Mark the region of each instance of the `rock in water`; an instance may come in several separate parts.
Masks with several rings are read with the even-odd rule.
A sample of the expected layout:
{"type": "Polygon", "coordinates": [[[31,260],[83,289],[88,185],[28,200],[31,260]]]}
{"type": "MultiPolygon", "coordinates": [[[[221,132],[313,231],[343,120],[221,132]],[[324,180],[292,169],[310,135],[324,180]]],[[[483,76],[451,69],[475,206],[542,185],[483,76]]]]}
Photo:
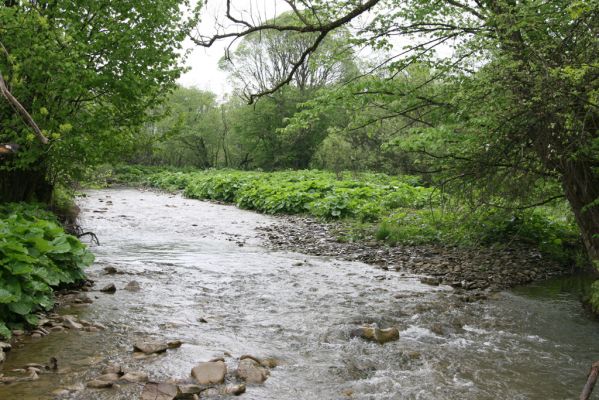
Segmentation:
{"type": "Polygon", "coordinates": [[[148,379],[148,374],[144,372],[140,372],[130,371],[132,372],[128,372],[121,377],[121,379],[127,382],[135,383],[144,382],[148,382],[149,378],[148,379]]]}
{"type": "Polygon", "coordinates": [[[152,382],[146,384],[141,395],[140,400],[173,400],[177,395],[177,386],[173,384],[165,383],[156,383],[152,382]]]}
{"type": "Polygon", "coordinates": [[[116,287],[114,283],[112,283],[107,285],[101,289],[99,290],[102,292],[111,294],[116,292],[116,287]]]}
{"type": "Polygon", "coordinates": [[[218,384],[224,382],[226,371],[226,366],[224,362],[220,361],[214,362],[204,362],[193,368],[191,372],[192,377],[200,384],[204,385],[213,384],[218,384]]]}
{"type": "Polygon", "coordinates": [[[67,317],[65,316],[63,320],[63,326],[70,329],[79,330],[83,329],[83,325],[75,321],[73,317],[67,317]]]}
{"type": "Polygon", "coordinates": [[[237,376],[241,379],[248,383],[263,383],[267,379],[269,375],[269,371],[253,358],[245,358],[240,360],[237,371],[237,376]]]}
{"type": "Polygon", "coordinates": [[[235,395],[237,396],[242,394],[245,393],[246,389],[246,385],[244,384],[237,384],[233,385],[229,385],[225,387],[223,391],[224,392],[223,394],[231,395],[235,395]]]}
{"type": "Polygon", "coordinates": [[[106,274],[117,274],[117,272],[118,272],[116,268],[112,266],[108,266],[104,268],[105,275],[106,274]]]}
{"type": "Polygon", "coordinates": [[[134,292],[137,292],[141,290],[141,288],[140,284],[136,281],[132,281],[128,283],[124,288],[126,290],[134,292]]]}
{"type": "Polygon", "coordinates": [[[169,348],[168,344],[164,343],[154,342],[136,342],[134,345],[134,352],[141,352],[145,354],[149,354],[160,353],[164,352],[169,348]]]}
{"type": "Polygon", "coordinates": [[[439,286],[441,282],[441,279],[436,277],[424,277],[420,279],[420,281],[421,283],[434,286],[439,286]]]}
{"type": "Polygon", "coordinates": [[[179,399],[184,399],[193,398],[193,395],[198,394],[202,391],[202,387],[198,385],[188,384],[184,384],[182,385],[178,385],[177,394],[176,398],[179,399]]]}
{"type": "Polygon", "coordinates": [[[379,344],[383,344],[392,341],[398,340],[400,336],[399,331],[396,327],[393,327],[385,329],[381,329],[373,327],[361,327],[351,331],[350,336],[352,338],[358,337],[366,340],[378,342],[379,344]]]}
{"type": "Polygon", "coordinates": [[[97,380],[92,380],[87,383],[87,387],[90,388],[97,388],[95,389],[104,388],[111,388],[114,384],[113,382],[97,380]]]}
{"type": "Polygon", "coordinates": [[[108,374],[104,374],[97,377],[96,380],[108,382],[115,382],[120,379],[120,375],[116,373],[106,373],[108,374]]]}

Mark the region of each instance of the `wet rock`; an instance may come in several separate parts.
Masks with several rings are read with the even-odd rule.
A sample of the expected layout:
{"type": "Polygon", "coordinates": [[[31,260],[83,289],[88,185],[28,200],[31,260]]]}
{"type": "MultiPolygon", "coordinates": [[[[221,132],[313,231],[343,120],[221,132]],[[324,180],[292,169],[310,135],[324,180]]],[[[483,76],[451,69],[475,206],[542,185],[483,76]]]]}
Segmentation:
{"type": "Polygon", "coordinates": [[[12,333],[13,336],[20,336],[24,335],[25,332],[22,330],[13,330],[12,333]]]}
{"type": "Polygon", "coordinates": [[[147,373],[143,372],[139,372],[131,371],[132,372],[128,372],[121,377],[121,379],[127,382],[134,383],[148,382],[149,378],[147,373]]]}
{"type": "Polygon", "coordinates": [[[63,319],[63,326],[70,329],[79,330],[83,329],[83,325],[75,321],[74,317],[69,316],[65,316],[63,319]]]}
{"type": "Polygon", "coordinates": [[[199,383],[203,385],[214,384],[218,384],[223,382],[225,377],[226,371],[226,366],[224,362],[220,361],[214,362],[204,362],[199,364],[191,370],[191,374],[194,379],[199,383]]]}
{"type": "Polygon", "coordinates": [[[140,400],[172,400],[176,398],[177,394],[177,386],[173,384],[167,383],[157,383],[151,382],[145,384],[144,388],[141,395],[140,400]]]}
{"type": "Polygon", "coordinates": [[[45,368],[49,370],[54,371],[58,370],[58,361],[56,357],[52,357],[49,359],[49,363],[45,368]]]}
{"type": "Polygon", "coordinates": [[[153,354],[162,353],[166,351],[169,347],[167,343],[153,342],[136,342],[133,347],[134,347],[134,352],[140,352],[146,354],[153,354]]]}
{"type": "Polygon", "coordinates": [[[439,286],[441,282],[441,279],[436,277],[424,277],[420,279],[420,281],[421,283],[434,286],[439,286]]]}
{"type": "Polygon", "coordinates": [[[97,377],[96,380],[108,382],[115,382],[119,380],[121,376],[117,373],[106,373],[108,374],[104,374],[97,377]]]}
{"type": "Polygon", "coordinates": [[[43,368],[29,367],[28,366],[27,370],[30,374],[34,374],[33,373],[37,374],[41,373],[42,369],[43,368]]]}
{"type": "Polygon", "coordinates": [[[133,292],[137,292],[141,290],[141,288],[140,284],[136,281],[131,281],[124,287],[124,291],[125,290],[133,292]]]}
{"type": "Polygon", "coordinates": [[[280,365],[280,361],[274,358],[265,358],[260,361],[260,363],[263,367],[271,369],[276,367],[280,365]]]}
{"type": "Polygon", "coordinates": [[[374,341],[380,344],[398,340],[400,336],[399,331],[396,327],[381,329],[373,327],[362,327],[355,329],[350,332],[350,338],[360,338],[371,341],[374,341]]]}
{"type": "Polygon", "coordinates": [[[87,383],[86,387],[96,389],[109,388],[113,387],[114,383],[115,382],[96,380],[92,380],[88,382],[87,383]]]}
{"type": "Polygon", "coordinates": [[[108,266],[104,268],[104,270],[105,274],[109,274],[107,275],[113,274],[117,274],[118,272],[116,268],[112,266],[108,266]]]}
{"type": "Polygon", "coordinates": [[[57,389],[52,391],[52,394],[57,397],[60,397],[68,395],[70,392],[69,390],[65,389],[57,389]]]}
{"type": "Polygon", "coordinates": [[[100,291],[105,293],[112,294],[116,292],[116,287],[114,283],[111,283],[100,289],[100,291]]]}
{"type": "Polygon", "coordinates": [[[124,373],[122,366],[119,364],[114,363],[108,365],[102,370],[102,374],[117,374],[121,377],[124,373]]]}
{"type": "Polygon", "coordinates": [[[246,385],[244,384],[236,384],[234,385],[227,385],[224,389],[224,393],[222,394],[233,395],[240,395],[246,392],[246,385]]]}
{"type": "Polygon", "coordinates": [[[233,395],[238,396],[246,392],[246,385],[242,383],[240,384],[228,385],[224,387],[216,388],[210,388],[201,392],[201,398],[207,397],[211,397],[227,395],[233,395]]]}
{"type": "Polygon", "coordinates": [[[11,350],[12,349],[12,345],[8,343],[4,342],[0,342],[0,351],[5,352],[7,352],[11,350]]]}
{"type": "Polygon", "coordinates": [[[180,340],[177,340],[173,341],[167,342],[167,345],[169,349],[173,349],[181,347],[181,345],[184,343],[180,340]]]}
{"type": "Polygon", "coordinates": [[[10,376],[0,376],[0,383],[8,384],[13,383],[19,380],[19,378],[18,377],[10,376]]]}
{"type": "Polygon", "coordinates": [[[1,364],[5,361],[6,357],[5,353],[4,352],[0,352],[0,364],[1,364]]]}
{"type": "Polygon", "coordinates": [[[269,371],[253,358],[245,358],[240,361],[236,373],[238,377],[248,383],[263,383],[267,379],[269,375],[269,371]]]}
{"type": "Polygon", "coordinates": [[[175,398],[178,399],[192,399],[194,394],[195,395],[200,394],[200,391],[201,393],[203,389],[202,387],[198,385],[188,384],[177,385],[177,393],[175,398]]]}

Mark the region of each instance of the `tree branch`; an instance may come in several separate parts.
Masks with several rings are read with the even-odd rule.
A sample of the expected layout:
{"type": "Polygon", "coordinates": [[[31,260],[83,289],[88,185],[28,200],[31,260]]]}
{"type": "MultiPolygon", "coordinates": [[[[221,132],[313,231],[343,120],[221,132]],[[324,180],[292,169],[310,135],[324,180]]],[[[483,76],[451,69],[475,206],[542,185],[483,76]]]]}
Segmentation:
{"type": "Polygon", "coordinates": [[[31,127],[39,141],[43,144],[48,144],[49,142],[48,138],[42,133],[40,129],[31,116],[27,111],[13,95],[12,95],[7,86],[1,72],[0,73],[0,94],[2,94],[13,108],[20,114],[26,124],[31,127]]]}

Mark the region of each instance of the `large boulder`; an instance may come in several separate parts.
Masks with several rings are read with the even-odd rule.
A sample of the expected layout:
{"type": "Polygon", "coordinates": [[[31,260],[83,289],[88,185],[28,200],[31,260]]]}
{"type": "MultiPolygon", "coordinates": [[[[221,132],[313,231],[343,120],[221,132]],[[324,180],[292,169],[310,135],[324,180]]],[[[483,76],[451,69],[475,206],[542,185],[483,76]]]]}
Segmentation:
{"type": "Polygon", "coordinates": [[[191,374],[194,379],[200,384],[203,385],[218,384],[223,383],[227,371],[225,363],[222,361],[215,361],[211,362],[202,362],[192,369],[191,374]]]}

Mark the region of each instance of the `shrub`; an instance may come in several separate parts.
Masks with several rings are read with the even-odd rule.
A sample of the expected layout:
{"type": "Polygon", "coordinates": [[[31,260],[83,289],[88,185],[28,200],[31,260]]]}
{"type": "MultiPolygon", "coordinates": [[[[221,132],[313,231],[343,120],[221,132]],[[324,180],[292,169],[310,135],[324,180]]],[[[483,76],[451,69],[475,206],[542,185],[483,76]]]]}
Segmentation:
{"type": "Polygon", "coordinates": [[[66,234],[52,215],[38,207],[19,204],[0,205],[0,336],[10,337],[10,327],[18,327],[24,323],[33,324],[37,323],[36,311],[52,309],[53,304],[53,290],[61,285],[77,282],[85,278],[83,269],[93,262],[94,257],[76,237],[66,234]]]}

